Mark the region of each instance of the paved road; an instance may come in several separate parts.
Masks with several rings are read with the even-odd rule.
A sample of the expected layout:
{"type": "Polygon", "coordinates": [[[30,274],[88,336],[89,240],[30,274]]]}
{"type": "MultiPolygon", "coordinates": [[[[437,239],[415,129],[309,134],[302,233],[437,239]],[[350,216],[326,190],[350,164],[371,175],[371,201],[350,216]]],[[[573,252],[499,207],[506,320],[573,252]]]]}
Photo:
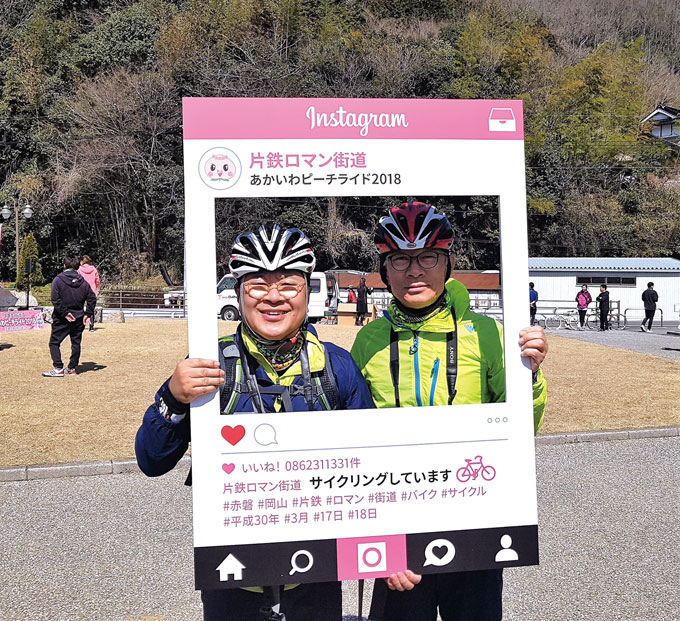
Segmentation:
{"type": "Polygon", "coordinates": [[[663,328],[655,327],[653,333],[645,333],[636,329],[628,329],[621,331],[615,330],[603,332],[589,330],[579,331],[566,329],[548,330],[548,338],[552,335],[580,340],[597,344],[614,347],[640,353],[669,358],[680,362],[680,336],[667,335],[668,331],[680,332],[676,321],[672,324],[668,324],[663,328]]]}
{"type": "MultiPolygon", "coordinates": [[[[176,472],[159,479],[148,479],[139,474],[114,475],[0,483],[0,620],[52,621],[193,620],[201,618],[199,597],[192,590],[192,550],[190,538],[190,492],[182,486],[184,472],[176,472]]],[[[667,621],[676,618],[680,605],[680,546],[678,541],[680,437],[671,438],[567,444],[537,448],[541,550],[541,566],[505,571],[505,619],[521,621],[615,621],[667,621]]],[[[347,583],[346,614],[356,614],[356,584],[347,583]]]]}

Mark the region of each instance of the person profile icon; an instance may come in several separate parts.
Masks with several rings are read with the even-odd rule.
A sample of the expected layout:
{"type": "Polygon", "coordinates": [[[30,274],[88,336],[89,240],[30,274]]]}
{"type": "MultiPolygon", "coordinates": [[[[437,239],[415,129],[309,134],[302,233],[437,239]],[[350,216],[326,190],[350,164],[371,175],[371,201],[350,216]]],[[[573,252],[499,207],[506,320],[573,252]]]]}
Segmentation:
{"type": "Polygon", "coordinates": [[[495,557],[495,561],[498,562],[514,561],[518,560],[518,555],[516,551],[511,548],[512,542],[512,538],[507,533],[501,537],[500,542],[503,549],[499,550],[495,557]]]}

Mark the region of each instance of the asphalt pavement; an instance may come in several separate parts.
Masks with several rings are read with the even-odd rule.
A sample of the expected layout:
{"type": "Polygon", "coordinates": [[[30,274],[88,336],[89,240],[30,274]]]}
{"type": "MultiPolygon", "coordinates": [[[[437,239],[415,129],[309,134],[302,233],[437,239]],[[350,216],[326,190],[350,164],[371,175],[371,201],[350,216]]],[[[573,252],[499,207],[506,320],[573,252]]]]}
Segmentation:
{"type": "Polygon", "coordinates": [[[668,358],[673,360],[680,361],[680,335],[680,329],[676,321],[670,323],[666,322],[663,328],[655,325],[652,333],[646,333],[640,330],[638,322],[624,330],[612,330],[604,332],[587,329],[583,331],[568,329],[546,330],[549,339],[551,335],[581,340],[588,342],[627,350],[635,352],[668,358]]]}
{"type": "MultiPolygon", "coordinates": [[[[0,619],[15,621],[95,621],[177,621],[201,619],[200,598],[193,588],[190,490],[183,485],[185,469],[152,480],[139,473],[32,480],[0,483],[0,619]]],[[[680,605],[680,546],[678,542],[680,436],[663,438],[573,443],[537,447],[537,458],[541,564],[537,567],[512,569],[505,572],[504,619],[521,621],[624,620],[665,621],[676,619],[680,605]]],[[[345,621],[356,619],[356,583],[345,583],[345,621]]]]}

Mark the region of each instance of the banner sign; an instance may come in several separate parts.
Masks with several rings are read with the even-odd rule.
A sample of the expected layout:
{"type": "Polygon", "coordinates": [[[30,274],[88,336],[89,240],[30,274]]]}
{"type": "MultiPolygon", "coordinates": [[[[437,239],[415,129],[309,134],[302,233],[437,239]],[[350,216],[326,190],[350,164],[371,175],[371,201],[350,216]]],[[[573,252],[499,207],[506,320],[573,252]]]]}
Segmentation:
{"type": "Polygon", "coordinates": [[[217,359],[215,204],[217,198],[395,196],[395,203],[435,196],[493,196],[499,204],[501,274],[505,344],[506,399],[503,403],[369,410],[220,415],[219,398],[206,398],[192,404],[191,424],[196,588],[208,589],[381,577],[408,568],[424,574],[538,564],[538,548],[531,373],[516,344],[519,330],[528,324],[527,291],[528,274],[522,101],[309,99],[188,99],[183,100],[186,207],[186,280],[192,305],[189,314],[189,356],[217,359]]]}
{"type": "Polygon", "coordinates": [[[41,310],[25,310],[23,311],[10,311],[0,312],[0,332],[10,332],[40,329],[44,329],[44,320],[41,310]]]}

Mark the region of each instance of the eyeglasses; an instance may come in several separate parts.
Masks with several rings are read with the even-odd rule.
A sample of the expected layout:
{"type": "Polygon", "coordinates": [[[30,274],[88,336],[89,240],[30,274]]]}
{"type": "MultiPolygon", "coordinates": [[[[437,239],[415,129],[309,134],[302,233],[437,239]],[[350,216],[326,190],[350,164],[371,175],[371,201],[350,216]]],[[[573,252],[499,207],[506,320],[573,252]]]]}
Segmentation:
{"type": "Polygon", "coordinates": [[[418,255],[396,254],[392,254],[387,257],[392,267],[395,271],[405,271],[410,268],[414,259],[422,269],[432,269],[438,264],[439,258],[444,254],[436,252],[426,252],[418,255]]]}
{"type": "Polygon", "coordinates": [[[260,300],[266,297],[272,289],[277,289],[280,296],[285,299],[290,300],[295,298],[302,291],[306,288],[306,284],[302,283],[301,284],[287,283],[286,282],[269,284],[262,282],[247,282],[243,284],[243,291],[252,298],[256,300],[260,300]]]}

